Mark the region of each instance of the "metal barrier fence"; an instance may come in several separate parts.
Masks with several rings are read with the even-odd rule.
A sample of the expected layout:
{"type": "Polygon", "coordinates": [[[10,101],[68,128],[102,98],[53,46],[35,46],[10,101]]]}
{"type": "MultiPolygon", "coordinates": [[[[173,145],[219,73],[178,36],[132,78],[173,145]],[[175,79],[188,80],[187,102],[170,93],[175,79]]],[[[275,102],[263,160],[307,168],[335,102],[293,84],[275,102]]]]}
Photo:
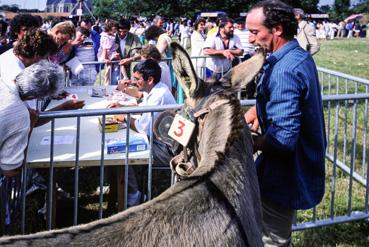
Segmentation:
{"type": "MultiPolygon", "coordinates": [[[[369,93],[368,95],[369,80],[355,77],[323,68],[318,68],[320,78],[324,109],[328,145],[326,155],[326,192],[322,202],[317,207],[310,210],[297,211],[296,221],[293,226],[294,231],[364,219],[369,218],[368,207],[369,190],[367,173],[369,165],[367,141],[368,107],[369,93]]],[[[83,110],[63,112],[43,112],[39,118],[51,118],[51,143],[53,143],[55,131],[55,121],[60,118],[76,118],[76,137],[77,141],[74,174],[75,185],[74,192],[73,224],[78,224],[78,200],[79,166],[78,151],[79,135],[81,118],[92,116],[102,116],[104,121],[106,115],[119,114],[127,114],[127,119],[135,113],[151,112],[151,117],[155,111],[178,108],[182,105],[170,105],[158,107],[137,107],[94,110],[83,110]]],[[[6,233],[6,226],[11,218],[17,214],[8,207],[12,204],[21,214],[20,232],[25,234],[26,186],[23,178],[27,177],[27,166],[24,167],[21,178],[9,179],[1,178],[0,184],[2,188],[1,199],[2,205],[5,199],[9,202],[1,211],[1,224],[2,234],[6,233]]],[[[52,209],[53,199],[52,194],[54,189],[53,178],[55,168],[53,158],[54,146],[50,145],[49,179],[47,205],[47,230],[52,228],[52,209]]],[[[105,131],[101,135],[100,184],[98,218],[103,218],[103,194],[105,161],[104,157],[105,141],[105,131]]],[[[149,152],[147,192],[149,200],[151,198],[153,162],[151,152],[151,140],[149,152]]],[[[125,176],[125,197],[127,193],[127,186],[129,154],[127,145],[126,150],[127,155],[124,162],[125,176]]],[[[241,100],[242,106],[247,107],[254,104],[255,100],[241,100]]],[[[128,144],[129,136],[129,127],[126,136],[128,144]]],[[[149,135],[152,141],[152,128],[149,135]]]]}

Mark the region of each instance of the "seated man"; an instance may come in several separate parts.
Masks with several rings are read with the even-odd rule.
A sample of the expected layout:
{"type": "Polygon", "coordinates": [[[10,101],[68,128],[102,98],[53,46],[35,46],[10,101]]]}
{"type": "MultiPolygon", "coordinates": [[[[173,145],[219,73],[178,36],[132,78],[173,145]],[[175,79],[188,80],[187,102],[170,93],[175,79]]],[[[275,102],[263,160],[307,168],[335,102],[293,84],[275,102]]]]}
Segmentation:
{"type": "Polygon", "coordinates": [[[33,99],[41,98],[47,96],[51,96],[58,95],[64,87],[64,72],[62,68],[45,60],[43,60],[26,68],[17,76],[14,84],[0,82],[0,90],[2,93],[2,97],[0,97],[0,170],[3,175],[10,177],[18,174],[24,160],[24,154],[27,148],[30,131],[34,126],[36,122],[35,118],[30,118],[30,110],[23,101],[33,99]]]}
{"type": "MultiPolygon", "coordinates": [[[[160,81],[161,75],[161,69],[157,62],[151,59],[144,60],[136,65],[133,70],[133,77],[139,92],[142,92],[142,101],[138,106],[156,106],[172,104],[176,104],[175,99],[166,85],[160,81]]],[[[132,129],[138,132],[150,135],[150,128],[152,121],[150,112],[146,113],[143,113],[141,117],[136,119],[132,117],[127,125],[132,129]]],[[[130,165],[129,175],[128,196],[128,206],[133,206],[140,203],[141,193],[138,189],[135,175],[133,170],[130,165]]],[[[152,149],[154,158],[155,165],[162,165],[157,163],[164,163],[163,165],[168,165],[170,157],[167,157],[170,153],[169,149],[163,144],[156,140],[154,140],[152,149]]],[[[158,117],[159,112],[154,112],[153,117],[153,122],[158,117]]],[[[110,105],[110,107],[117,107],[122,106],[116,103],[110,105]]],[[[136,95],[136,91],[131,94],[136,95]]]]}

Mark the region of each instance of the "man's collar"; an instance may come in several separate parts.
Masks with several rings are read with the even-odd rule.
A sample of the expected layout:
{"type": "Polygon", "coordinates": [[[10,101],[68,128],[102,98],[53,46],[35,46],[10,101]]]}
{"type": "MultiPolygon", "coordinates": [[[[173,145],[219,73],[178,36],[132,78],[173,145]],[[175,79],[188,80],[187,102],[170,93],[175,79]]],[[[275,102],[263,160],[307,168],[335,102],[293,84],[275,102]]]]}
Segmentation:
{"type": "Polygon", "coordinates": [[[267,63],[273,65],[276,63],[286,55],[290,50],[294,49],[299,45],[296,39],[293,39],[288,42],[279,49],[273,53],[269,55],[267,59],[266,58],[267,63]]]}

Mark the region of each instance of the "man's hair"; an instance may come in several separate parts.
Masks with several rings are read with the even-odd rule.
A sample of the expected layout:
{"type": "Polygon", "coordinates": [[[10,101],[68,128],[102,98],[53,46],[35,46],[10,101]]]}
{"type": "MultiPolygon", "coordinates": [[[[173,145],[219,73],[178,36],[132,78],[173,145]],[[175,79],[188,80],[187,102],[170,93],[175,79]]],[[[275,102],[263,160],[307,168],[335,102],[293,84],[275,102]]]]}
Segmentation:
{"type": "Polygon", "coordinates": [[[130,21],[124,18],[121,18],[118,24],[118,29],[129,30],[130,30],[131,26],[131,25],[130,21]]]}
{"type": "Polygon", "coordinates": [[[85,36],[88,37],[89,37],[91,33],[92,32],[88,29],[80,26],[76,28],[76,32],[79,32],[85,36]]]}
{"type": "Polygon", "coordinates": [[[152,59],[148,59],[146,60],[141,62],[135,65],[133,72],[137,72],[141,74],[142,74],[144,80],[148,80],[150,76],[152,76],[155,84],[159,82],[161,78],[161,69],[158,63],[152,59]]]}
{"type": "Polygon", "coordinates": [[[227,23],[232,23],[232,24],[234,23],[233,19],[232,19],[228,17],[223,17],[219,19],[219,28],[223,28],[225,27],[227,23]]]}
{"type": "Polygon", "coordinates": [[[10,30],[9,35],[11,40],[16,40],[17,38],[17,32],[18,34],[21,30],[21,27],[26,27],[27,29],[32,28],[37,28],[41,27],[42,23],[39,22],[38,18],[29,14],[19,14],[14,17],[10,23],[10,30]]]}
{"type": "Polygon", "coordinates": [[[69,38],[74,38],[75,36],[76,31],[75,26],[72,21],[62,21],[64,22],[57,23],[51,30],[52,33],[56,33],[54,32],[58,31],[63,34],[69,35],[71,37],[69,38]]]}
{"type": "Polygon", "coordinates": [[[158,20],[162,20],[164,23],[164,18],[158,15],[156,15],[153,20],[153,24],[155,25],[160,21],[158,20]]]}
{"type": "Polygon", "coordinates": [[[261,8],[265,17],[264,23],[263,24],[270,30],[278,25],[281,25],[283,29],[282,37],[288,40],[292,40],[297,32],[297,22],[294,15],[293,8],[285,3],[277,0],[266,0],[260,2],[253,6],[250,11],[256,9],[261,8]]]}
{"type": "Polygon", "coordinates": [[[30,96],[34,97],[39,98],[47,96],[55,96],[59,94],[63,89],[65,84],[65,75],[64,71],[62,67],[46,60],[42,60],[38,62],[33,64],[26,68],[17,76],[15,80],[19,93],[22,98],[30,96]]]}
{"type": "Polygon", "coordinates": [[[166,32],[161,28],[157,26],[153,25],[152,25],[145,31],[144,35],[147,41],[148,40],[152,40],[159,37],[162,34],[166,32]]]}
{"type": "Polygon", "coordinates": [[[37,29],[29,29],[26,33],[22,39],[18,41],[14,49],[14,54],[27,58],[34,58],[35,56],[39,56],[43,57],[49,54],[54,54],[57,50],[57,45],[51,36],[41,30],[37,29]]]}
{"type": "Polygon", "coordinates": [[[161,58],[161,55],[159,51],[154,45],[148,44],[149,45],[145,45],[140,51],[140,55],[147,59],[151,58],[158,62],[160,62],[161,58]]]}
{"type": "Polygon", "coordinates": [[[93,24],[92,20],[88,17],[83,17],[81,21],[81,23],[84,22],[87,24],[90,23],[92,26],[93,24]]]}

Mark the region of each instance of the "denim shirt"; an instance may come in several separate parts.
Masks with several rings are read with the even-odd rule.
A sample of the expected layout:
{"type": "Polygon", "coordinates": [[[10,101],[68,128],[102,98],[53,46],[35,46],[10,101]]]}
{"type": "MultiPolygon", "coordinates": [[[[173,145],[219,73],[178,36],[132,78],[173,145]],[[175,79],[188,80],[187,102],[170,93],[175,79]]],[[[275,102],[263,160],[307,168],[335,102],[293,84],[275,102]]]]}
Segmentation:
{"type": "Polygon", "coordinates": [[[311,56],[299,46],[296,40],[292,40],[268,57],[266,63],[263,68],[264,72],[257,86],[257,92],[256,105],[258,118],[263,134],[266,138],[266,148],[256,161],[257,168],[262,197],[270,200],[292,209],[305,209],[313,207],[321,201],[324,191],[325,168],[324,167],[326,140],[321,94],[316,66],[311,56]]]}

